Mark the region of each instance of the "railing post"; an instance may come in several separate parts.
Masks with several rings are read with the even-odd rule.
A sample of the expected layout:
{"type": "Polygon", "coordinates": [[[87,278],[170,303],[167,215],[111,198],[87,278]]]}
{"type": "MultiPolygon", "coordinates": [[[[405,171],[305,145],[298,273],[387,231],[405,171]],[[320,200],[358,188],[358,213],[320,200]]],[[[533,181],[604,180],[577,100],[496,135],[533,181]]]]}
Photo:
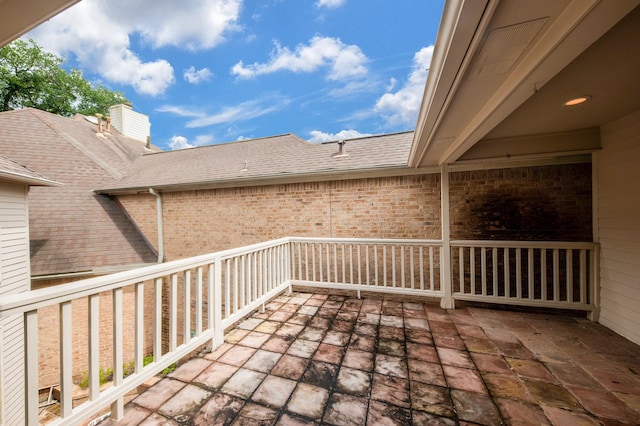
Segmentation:
{"type": "Polygon", "coordinates": [[[441,229],[442,238],[441,265],[441,289],[444,293],[441,302],[442,309],[454,309],[455,305],[453,297],[452,262],[451,261],[450,226],[449,184],[449,172],[447,163],[441,166],[441,229]]]}
{"type": "Polygon", "coordinates": [[[25,393],[26,397],[25,406],[25,414],[26,420],[24,424],[36,426],[39,424],[38,392],[39,380],[38,339],[38,317],[37,310],[24,312],[25,353],[25,393]]]}
{"type": "Polygon", "coordinates": [[[220,346],[224,343],[224,331],[222,325],[222,258],[216,257],[214,261],[213,299],[214,319],[214,335],[212,345],[212,350],[220,346]]]}
{"type": "Polygon", "coordinates": [[[589,283],[590,297],[590,301],[593,307],[593,308],[588,315],[589,320],[595,322],[599,322],[600,304],[600,271],[599,264],[600,266],[599,244],[596,244],[594,248],[590,252],[591,271],[589,283]]]}

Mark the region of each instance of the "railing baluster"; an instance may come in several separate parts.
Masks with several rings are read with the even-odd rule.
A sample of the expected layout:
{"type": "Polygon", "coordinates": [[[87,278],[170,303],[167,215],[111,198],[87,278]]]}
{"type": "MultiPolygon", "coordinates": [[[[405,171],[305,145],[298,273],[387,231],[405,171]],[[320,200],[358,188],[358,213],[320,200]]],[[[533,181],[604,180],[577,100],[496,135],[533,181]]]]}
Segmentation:
{"type": "Polygon", "coordinates": [[[574,303],[573,296],[573,254],[571,249],[566,249],[566,286],[567,302],[574,303]]]}
{"type": "Polygon", "coordinates": [[[163,313],[162,304],[162,292],[163,278],[156,278],[154,282],[154,304],[153,341],[153,349],[154,361],[158,362],[162,355],[162,311],[163,313]]]}
{"type": "Polygon", "coordinates": [[[313,281],[316,281],[316,259],[315,250],[316,244],[314,243],[312,244],[311,245],[312,267],[312,275],[313,281]]]}
{"type": "Polygon", "coordinates": [[[560,299],[559,264],[559,249],[553,249],[553,279],[554,301],[559,303],[560,299]]]}
{"type": "Polygon", "coordinates": [[[209,302],[213,304],[213,309],[214,335],[212,345],[212,350],[220,346],[224,343],[224,330],[222,324],[222,279],[222,261],[220,258],[216,258],[210,268],[210,275],[212,279],[210,282],[210,286],[213,290],[213,300],[209,302]]]}
{"type": "Polygon", "coordinates": [[[309,269],[308,252],[308,248],[309,244],[307,243],[305,243],[305,264],[306,280],[309,281],[310,274],[309,273],[309,269]]]}
{"type": "Polygon", "coordinates": [[[420,289],[423,290],[425,289],[424,282],[424,248],[421,244],[419,247],[419,269],[420,285],[420,289]]]}
{"type": "MultiPolygon", "coordinates": [[[[475,261],[475,247],[469,247],[469,260],[470,282],[470,286],[472,294],[477,294],[476,287],[476,275],[475,270],[476,272],[475,261]]],[[[486,286],[483,286],[480,293],[484,296],[486,296],[486,286]]]]}
{"type": "Polygon", "coordinates": [[[191,317],[190,313],[191,295],[191,270],[185,270],[183,278],[183,343],[185,344],[189,342],[191,338],[190,334],[191,330],[191,317]]]}
{"type": "Polygon", "coordinates": [[[330,246],[329,242],[326,246],[326,268],[327,282],[330,283],[331,281],[331,265],[330,246]]]}
{"type": "MultiPolygon", "coordinates": [[[[113,290],[113,340],[112,344],[113,350],[113,386],[117,388],[118,386],[122,385],[123,379],[123,310],[122,306],[123,296],[123,289],[120,287],[113,290]]],[[[111,405],[111,418],[115,420],[120,420],[124,415],[124,399],[122,394],[111,405]]]]}
{"type": "Polygon", "coordinates": [[[516,295],[517,299],[522,299],[522,275],[521,254],[521,250],[520,248],[516,248],[516,295]]]}
{"type": "Polygon", "coordinates": [[[196,281],[195,286],[196,294],[195,299],[196,318],[195,316],[196,324],[196,331],[195,329],[196,336],[200,336],[202,334],[203,320],[203,313],[202,315],[203,307],[203,268],[199,266],[196,270],[196,281]]]}
{"type": "MultiPolygon", "coordinates": [[[[486,261],[487,263],[486,254],[486,249],[485,247],[481,247],[481,278],[483,291],[487,292],[486,291],[487,287],[487,274],[486,261]]],[[[492,293],[493,297],[497,295],[496,290],[497,289],[493,288],[492,293]]]]}
{"type": "Polygon", "coordinates": [[[396,279],[396,263],[395,250],[395,246],[392,246],[391,250],[392,264],[392,283],[393,287],[396,287],[397,286],[396,279]]]}
{"type": "MultiPolygon", "coordinates": [[[[213,263],[208,265],[207,278],[207,330],[210,331],[214,330],[215,324],[214,316],[215,314],[214,309],[216,305],[216,298],[214,293],[215,277],[214,278],[215,268],[213,263]]],[[[214,338],[211,344],[211,350],[215,349],[216,345],[216,337],[214,333],[214,338]]]]}
{"type": "Polygon", "coordinates": [[[365,245],[365,266],[366,280],[366,284],[370,286],[370,271],[369,252],[369,244],[365,245]]]}
{"type": "Polygon", "coordinates": [[[383,286],[387,287],[387,246],[383,244],[383,286]]]}
{"type": "Polygon", "coordinates": [[[342,282],[345,283],[346,283],[346,265],[345,260],[346,254],[345,250],[346,248],[345,244],[342,244],[342,282]]]}
{"type": "Polygon", "coordinates": [[[493,280],[494,296],[497,296],[499,294],[498,289],[498,266],[497,253],[497,249],[495,246],[492,250],[492,262],[493,280]]]}
{"type": "Polygon", "coordinates": [[[547,262],[546,260],[547,250],[543,248],[540,255],[541,257],[541,267],[540,265],[541,272],[541,300],[545,301],[548,300],[547,274],[547,262]]]}
{"type": "Polygon", "coordinates": [[[503,248],[503,260],[504,264],[503,268],[504,272],[504,285],[505,297],[507,298],[511,297],[510,274],[510,252],[509,248],[503,248]]]}
{"type": "Polygon", "coordinates": [[[528,299],[533,300],[535,299],[534,286],[534,251],[531,247],[527,249],[528,263],[528,299]]]}
{"type": "Polygon", "coordinates": [[[580,249],[580,262],[579,266],[580,272],[580,303],[582,304],[586,303],[587,277],[587,253],[585,249],[580,249]]]}
{"type": "Polygon", "coordinates": [[[99,373],[100,364],[99,363],[99,332],[99,315],[100,309],[99,302],[100,294],[93,294],[88,297],[88,328],[89,332],[88,347],[88,367],[89,399],[94,400],[98,397],[100,392],[99,373]]]}
{"type": "Polygon", "coordinates": [[[337,257],[338,250],[338,246],[337,244],[333,244],[334,262],[334,282],[337,283],[339,282],[338,277],[338,255],[337,257]]]}
{"type": "Polygon", "coordinates": [[[403,245],[401,246],[400,246],[401,266],[401,278],[400,287],[403,288],[406,286],[405,271],[405,246],[403,245]]]}
{"type": "Polygon", "coordinates": [[[225,289],[224,295],[225,301],[224,308],[225,318],[228,318],[232,312],[231,309],[231,282],[230,263],[230,259],[225,259],[224,261],[225,269],[224,273],[225,289]]]}
{"type": "Polygon", "coordinates": [[[414,246],[410,246],[410,287],[411,289],[415,289],[415,277],[414,256],[414,246]]]}
{"type": "Polygon", "coordinates": [[[435,290],[435,264],[434,247],[430,245],[429,250],[429,254],[430,276],[430,290],[433,291],[435,290]]]}
{"type": "Polygon", "coordinates": [[[246,272],[245,268],[246,264],[246,260],[245,255],[239,256],[240,272],[240,282],[238,287],[239,289],[239,302],[241,306],[245,306],[246,292],[246,272]]]}
{"type": "Polygon", "coordinates": [[[459,269],[459,289],[460,293],[464,294],[465,292],[465,276],[464,272],[465,262],[464,251],[464,247],[459,247],[458,251],[459,269]]]}
{"type": "Polygon", "coordinates": [[[39,426],[39,396],[38,392],[39,384],[39,357],[38,314],[38,310],[24,312],[25,353],[25,392],[26,396],[25,401],[26,407],[26,424],[30,426],[39,426]]]}
{"type": "Polygon", "coordinates": [[[144,347],[144,282],[135,283],[135,324],[134,367],[136,373],[141,372],[143,367],[144,347]]]}
{"type": "Polygon", "coordinates": [[[324,267],[323,260],[323,244],[320,244],[318,250],[319,257],[318,262],[318,266],[320,279],[320,283],[324,281],[324,277],[323,270],[324,270],[323,265],[324,267]]]}
{"type": "Polygon", "coordinates": [[[362,284],[361,271],[361,246],[359,243],[357,246],[357,262],[358,280],[358,284],[362,284]]]}
{"type": "Polygon", "coordinates": [[[177,298],[178,276],[175,273],[171,275],[171,277],[169,300],[169,350],[171,352],[176,350],[177,344],[177,298]]]}
{"type": "Polygon", "coordinates": [[[374,274],[375,286],[379,286],[379,271],[378,250],[378,245],[376,244],[373,246],[374,250],[374,274]]]}
{"type": "Polygon", "coordinates": [[[232,282],[233,306],[233,313],[237,312],[239,308],[239,284],[238,261],[238,257],[234,257],[230,259],[232,267],[232,277],[231,284],[232,282]]]}
{"type": "Polygon", "coordinates": [[[62,418],[68,417],[72,411],[72,390],[73,382],[72,378],[73,372],[73,354],[72,331],[72,306],[70,301],[59,304],[60,330],[60,378],[61,394],[60,405],[61,409],[60,414],[62,418]]]}

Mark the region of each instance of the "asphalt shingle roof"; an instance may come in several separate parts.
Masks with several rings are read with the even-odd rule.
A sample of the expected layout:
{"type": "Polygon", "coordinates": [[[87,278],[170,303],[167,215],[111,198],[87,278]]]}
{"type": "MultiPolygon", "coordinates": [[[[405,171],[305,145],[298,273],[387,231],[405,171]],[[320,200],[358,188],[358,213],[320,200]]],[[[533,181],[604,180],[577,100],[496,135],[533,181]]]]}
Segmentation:
{"type": "Polygon", "coordinates": [[[31,269],[34,276],[86,271],[104,268],[154,262],[157,258],[152,249],[113,199],[93,192],[96,188],[113,185],[124,176],[131,163],[145,152],[144,144],[121,136],[114,129],[109,136],[100,137],[96,134],[97,126],[81,116],[67,118],[34,109],[25,109],[0,113],[0,153],[29,168],[65,185],[58,187],[32,187],[29,196],[31,255],[31,269]]]}
{"type": "Polygon", "coordinates": [[[173,151],[148,154],[141,157],[137,160],[124,178],[113,187],[103,187],[105,192],[115,193],[128,189],[161,188],[165,187],[176,188],[183,186],[197,187],[218,182],[239,182],[258,179],[365,171],[379,169],[406,168],[413,135],[413,131],[393,134],[365,137],[346,141],[347,156],[333,157],[338,151],[338,143],[309,143],[293,134],[289,134],[224,144],[173,151]]]}
{"type": "Polygon", "coordinates": [[[3,155],[0,155],[0,177],[15,181],[26,183],[35,186],[59,186],[60,183],[53,181],[38,173],[23,166],[3,155]]]}

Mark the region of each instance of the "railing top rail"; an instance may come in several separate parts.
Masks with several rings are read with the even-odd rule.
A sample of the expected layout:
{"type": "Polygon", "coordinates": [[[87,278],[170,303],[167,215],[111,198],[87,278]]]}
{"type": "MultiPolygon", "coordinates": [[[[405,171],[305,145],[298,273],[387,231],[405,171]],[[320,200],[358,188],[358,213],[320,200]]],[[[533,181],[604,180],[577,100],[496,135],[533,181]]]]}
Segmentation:
{"type": "Polygon", "coordinates": [[[442,240],[428,239],[395,239],[373,238],[334,238],[312,237],[289,237],[290,242],[301,242],[324,243],[364,244],[379,244],[390,245],[394,244],[401,245],[442,245],[442,240]]]}
{"type": "Polygon", "coordinates": [[[576,242],[554,241],[505,241],[483,240],[452,240],[450,243],[452,247],[471,247],[504,248],[515,248],[554,249],[595,249],[598,243],[590,242],[576,242]]]}
{"type": "Polygon", "coordinates": [[[134,269],[103,276],[90,278],[74,282],[12,295],[3,296],[0,302],[0,318],[29,311],[43,307],[68,301],[94,294],[162,277],[183,271],[211,264],[217,260],[222,260],[276,246],[288,243],[288,238],[282,238],[261,243],[168,262],[134,269]]]}

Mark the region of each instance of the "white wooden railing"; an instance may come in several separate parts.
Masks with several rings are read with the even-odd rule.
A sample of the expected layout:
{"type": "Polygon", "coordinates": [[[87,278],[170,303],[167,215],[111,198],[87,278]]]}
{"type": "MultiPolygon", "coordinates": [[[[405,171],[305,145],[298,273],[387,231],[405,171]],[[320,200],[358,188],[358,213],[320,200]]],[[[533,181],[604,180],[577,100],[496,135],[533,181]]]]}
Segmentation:
{"type": "Polygon", "coordinates": [[[236,249],[224,251],[5,297],[0,302],[0,318],[23,314],[25,326],[26,423],[32,425],[38,424],[39,353],[38,342],[38,310],[53,307],[59,310],[59,324],[52,324],[60,335],[60,418],[51,424],[76,424],[111,405],[111,414],[115,419],[123,415],[123,397],[145,381],[202,346],[214,348],[223,343],[224,330],[283,291],[294,286],[337,289],[395,294],[475,301],[575,309],[594,311],[597,299],[597,245],[588,243],[493,242],[487,241],[450,241],[451,256],[443,256],[443,242],[438,240],[300,238],[290,237],[236,249]],[[74,346],[72,328],[74,309],[73,303],[86,303],[88,319],[87,330],[87,365],[89,393],[88,400],[75,406],[72,398],[74,346]],[[100,315],[110,316],[107,321],[113,329],[110,355],[100,351],[100,315]],[[100,367],[105,365],[106,359],[113,369],[113,382],[110,388],[101,391],[99,380],[100,367]],[[134,373],[124,378],[123,364],[132,360],[134,373]],[[144,357],[153,354],[153,362],[145,366],[144,357]],[[133,321],[125,315],[133,311],[133,321]],[[442,265],[450,257],[451,265],[442,265]]]}
{"type": "Polygon", "coordinates": [[[6,297],[0,301],[0,318],[23,314],[25,320],[26,398],[26,424],[38,425],[38,379],[39,375],[38,350],[38,310],[55,304],[59,310],[60,418],[50,424],[76,424],[100,411],[111,404],[111,415],[116,418],[122,417],[124,395],[164,369],[204,345],[214,348],[222,344],[224,329],[289,287],[289,239],[281,239],[260,244],[162,264],[6,297]],[[88,400],[74,407],[72,398],[73,382],[73,352],[72,323],[74,316],[71,302],[86,298],[88,305],[88,400]],[[99,317],[106,312],[111,316],[113,353],[109,356],[113,370],[113,385],[105,391],[100,391],[99,374],[101,365],[99,317]],[[129,337],[124,328],[132,328],[134,373],[124,379],[123,372],[125,341],[129,337]],[[127,302],[135,305],[135,316],[133,324],[125,324],[123,298],[125,291],[134,296],[127,302]],[[101,309],[101,294],[104,301],[104,292],[110,292],[111,309],[101,309]],[[143,361],[146,351],[153,353],[153,362],[145,366],[143,361]],[[151,291],[154,296],[145,298],[145,291],[151,291]]]}
{"type": "Polygon", "coordinates": [[[597,297],[597,270],[598,246],[593,243],[547,242],[466,241],[452,241],[452,291],[454,299],[492,303],[521,305],[592,311],[596,308],[597,297]]]}
{"type": "Polygon", "coordinates": [[[291,283],[298,286],[349,290],[362,291],[385,292],[383,293],[439,297],[443,295],[440,279],[440,259],[442,242],[438,240],[370,239],[303,238],[291,237],[291,283]]]}

